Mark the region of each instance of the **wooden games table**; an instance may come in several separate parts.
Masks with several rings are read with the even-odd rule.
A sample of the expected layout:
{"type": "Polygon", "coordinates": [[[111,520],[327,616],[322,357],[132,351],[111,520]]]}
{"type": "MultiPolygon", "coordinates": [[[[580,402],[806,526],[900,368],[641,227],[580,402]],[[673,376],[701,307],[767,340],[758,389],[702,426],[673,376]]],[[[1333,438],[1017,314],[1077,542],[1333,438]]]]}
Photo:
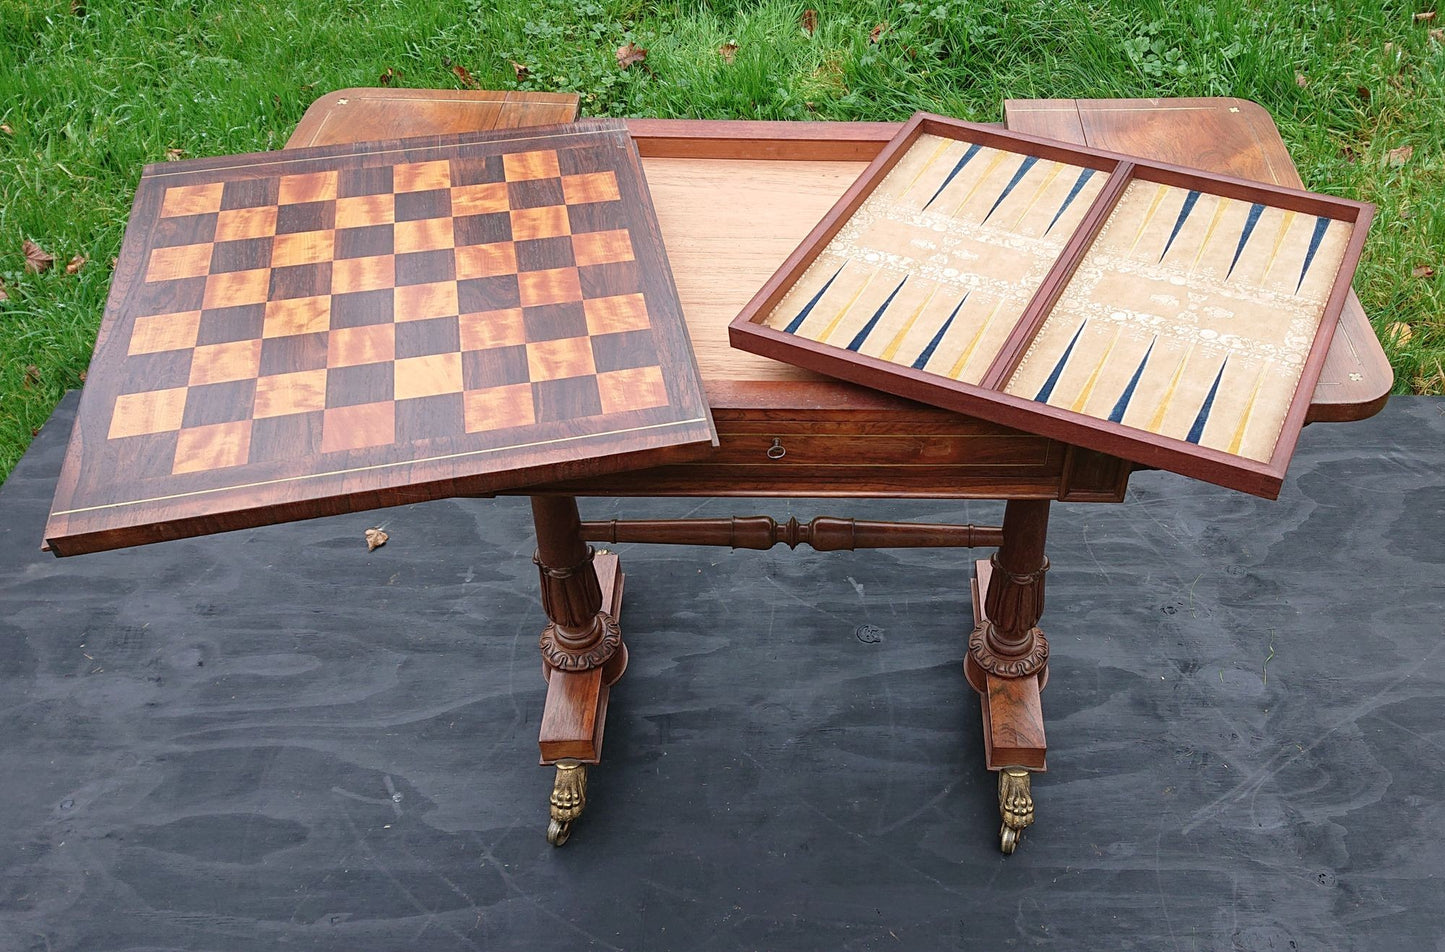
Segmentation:
{"type": "MultiPolygon", "coordinates": [[[[973,593],[975,623],[963,661],[968,681],[981,698],[987,768],[1000,773],[1001,849],[1011,853],[1034,814],[1030,775],[1045,769],[1046,741],[1039,695],[1048,678],[1048,642],[1037,625],[1043,609],[1046,531],[1051,501],[1121,502],[1134,463],[829,379],[728,347],[727,324],[900,127],[885,123],[790,123],[637,119],[628,123],[644,166],[718,433],[718,444],[706,459],[531,487],[543,603],[549,622],[543,640],[548,687],[539,740],[542,763],[556,766],[548,838],[560,846],[586,804],[586,765],[599,763],[609,690],[626,669],[626,647],[602,648],[617,636],[623,577],[615,554],[595,554],[590,543],[642,542],[761,548],[806,543],[819,550],[922,546],[995,547],[990,559],[977,561],[973,593]],[[779,524],[767,516],[667,521],[582,521],[575,497],[593,495],[1006,499],[1001,527],[898,524],[825,517],[779,524]]],[[[1236,99],[1008,101],[1008,128],[1288,186],[1301,184],[1273,122],[1260,106],[1236,99]]],[[[575,98],[513,93],[343,90],[314,103],[287,147],[469,131],[575,117],[575,98]]],[[[1357,300],[1351,294],[1310,406],[1311,421],[1345,421],[1366,418],[1382,408],[1393,382],[1389,364],[1357,300]]]]}

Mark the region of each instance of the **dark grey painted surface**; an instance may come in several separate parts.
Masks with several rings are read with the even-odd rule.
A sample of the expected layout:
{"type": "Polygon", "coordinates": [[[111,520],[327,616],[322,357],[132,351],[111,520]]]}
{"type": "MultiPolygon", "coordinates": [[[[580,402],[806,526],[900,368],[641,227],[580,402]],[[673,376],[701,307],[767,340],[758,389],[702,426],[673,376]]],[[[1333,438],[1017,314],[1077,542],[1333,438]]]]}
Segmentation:
{"type": "MultiPolygon", "coordinates": [[[[1445,949],[1445,645],[1441,613],[1445,528],[1445,402],[1402,398],[1366,424],[1307,428],[1282,500],[1273,504],[1162,474],[1139,474],[1124,506],[1055,506],[1047,612],[1054,678],[1044,696],[1052,769],[1035,784],[1040,819],[1011,859],[997,853],[993,776],[982,771],[979,713],[959,668],[969,618],[964,551],[831,554],[624,547],[632,667],[614,695],[603,767],[594,771],[589,810],[562,851],[542,839],[550,772],[534,765],[542,693],[528,508],[524,500],[442,502],[60,561],[36,550],[75,399],[70,398],[0,493],[0,797],[10,808],[0,838],[0,949],[130,950],[669,949],[1445,949]],[[361,533],[380,521],[393,541],[368,555],[361,533]],[[875,645],[855,637],[860,624],[883,629],[875,645]]],[[[586,514],[706,515],[735,512],[992,522],[999,507],[984,504],[590,500],[586,514]]]]}

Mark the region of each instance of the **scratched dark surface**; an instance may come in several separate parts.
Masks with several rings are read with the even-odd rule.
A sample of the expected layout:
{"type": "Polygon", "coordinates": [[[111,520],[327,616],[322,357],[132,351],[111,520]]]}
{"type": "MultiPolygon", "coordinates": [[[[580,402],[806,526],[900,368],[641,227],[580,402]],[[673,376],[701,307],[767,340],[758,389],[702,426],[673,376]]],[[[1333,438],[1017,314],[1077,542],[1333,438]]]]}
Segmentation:
{"type": "MultiPolygon", "coordinates": [[[[982,770],[978,707],[959,669],[968,617],[965,552],[769,553],[623,547],[632,666],[613,698],[603,767],[593,771],[590,808],[563,850],[543,841],[549,773],[534,764],[543,689],[535,640],[540,621],[525,500],[440,502],[58,561],[36,550],[75,401],[70,397],[0,493],[0,801],[0,949],[15,950],[894,949],[1445,949],[1445,646],[1441,611],[1445,556],[1445,400],[1400,398],[1367,423],[1307,428],[1281,500],[1275,504],[1163,474],[1138,474],[1123,506],[1055,506],[1046,626],[1053,639],[1052,682],[1044,695],[1052,769],[1035,783],[1040,818],[1011,859],[997,853],[993,777],[982,770]],[[380,522],[392,542],[368,555],[361,533],[380,522]]],[[[879,518],[993,521],[998,508],[985,504],[587,500],[585,514],[851,513],[879,518]]]]}

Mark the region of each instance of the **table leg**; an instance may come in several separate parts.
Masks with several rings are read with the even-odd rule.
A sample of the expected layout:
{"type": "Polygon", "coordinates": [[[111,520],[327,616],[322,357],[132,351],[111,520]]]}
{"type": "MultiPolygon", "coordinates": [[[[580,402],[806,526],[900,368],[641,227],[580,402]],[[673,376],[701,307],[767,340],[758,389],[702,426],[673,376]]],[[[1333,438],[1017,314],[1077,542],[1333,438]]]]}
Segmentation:
{"type": "Polygon", "coordinates": [[[616,619],[620,611],[623,578],[616,555],[598,555],[582,540],[580,519],[575,497],[533,496],[532,503],[537,539],[536,563],[539,569],[542,602],[548,621],[539,641],[548,688],[539,737],[542,764],[556,764],[547,837],[553,845],[562,846],[586,804],[587,765],[599,762],[609,691],[626,669],[627,653],[616,619]]]}
{"type": "Polygon", "coordinates": [[[1049,565],[1044,553],[1049,507],[1047,500],[1012,500],[1007,503],[1003,525],[1003,543],[990,560],[977,562],[973,593],[976,626],[970,637],[964,668],[970,685],[980,694],[987,768],[999,772],[1002,852],[1012,853],[1024,829],[1034,821],[1034,806],[1030,784],[1031,772],[1045,770],[1046,743],[1039,695],[1047,680],[1048,642],[1037,626],[1044,605],[1044,575],[1049,565]]]}

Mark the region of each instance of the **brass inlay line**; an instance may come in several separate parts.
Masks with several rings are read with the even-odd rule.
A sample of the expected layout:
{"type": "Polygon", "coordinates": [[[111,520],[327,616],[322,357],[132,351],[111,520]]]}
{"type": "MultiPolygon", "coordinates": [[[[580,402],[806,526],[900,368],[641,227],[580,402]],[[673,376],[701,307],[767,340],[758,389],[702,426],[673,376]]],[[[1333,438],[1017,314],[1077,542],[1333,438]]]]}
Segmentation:
{"type": "Polygon", "coordinates": [[[1159,433],[1162,426],[1168,408],[1195,344],[1191,342],[1182,356],[1156,411],[1147,428],[1150,432],[1159,433]]]}
{"type": "Polygon", "coordinates": [[[880,359],[887,361],[892,361],[902,341],[931,300],[939,287],[935,283],[923,301],[908,319],[903,326],[880,354],[880,359]]]}
{"type": "Polygon", "coordinates": [[[1108,360],[1122,333],[1123,326],[1121,325],[1116,328],[1114,335],[1105,351],[1099,360],[1080,393],[1070,408],[1073,412],[1082,412],[1096,386],[1102,370],[1108,360]]]}
{"type": "Polygon", "coordinates": [[[951,368],[947,376],[953,379],[957,379],[966,366],[985,332],[1004,304],[1006,299],[1000,299],[972,339],[967,347],[951,368]]]}
{"type": "Polygon", "coordinates": [[[820,343],[827,343],[829,338],[836,329],[843,318],[868,287],[875,276],[881,271],[881,267],[873,271],[859,288],[837,313],[833,319],[816,339],[820,343]]]}
{"type": "Polygon", "coordinates": [[[1134,252],[1144,233],[1158,209],[1167,192],[1166,186],[1159,185],[1155,196],[1152,202],[1129,250],[1130,255],[1134,252]]]}
{"type": "Polygon", "coordinates": [[[402,460],[359,467],[224,486],[88,507],[56,511],[52,515],[68,515],[144,504],[287,483],[435,462],[555,445],[571,442],[708,422],[705,416],[690,419],[533,442],[480,449],[432,457],[402,460]]]}

